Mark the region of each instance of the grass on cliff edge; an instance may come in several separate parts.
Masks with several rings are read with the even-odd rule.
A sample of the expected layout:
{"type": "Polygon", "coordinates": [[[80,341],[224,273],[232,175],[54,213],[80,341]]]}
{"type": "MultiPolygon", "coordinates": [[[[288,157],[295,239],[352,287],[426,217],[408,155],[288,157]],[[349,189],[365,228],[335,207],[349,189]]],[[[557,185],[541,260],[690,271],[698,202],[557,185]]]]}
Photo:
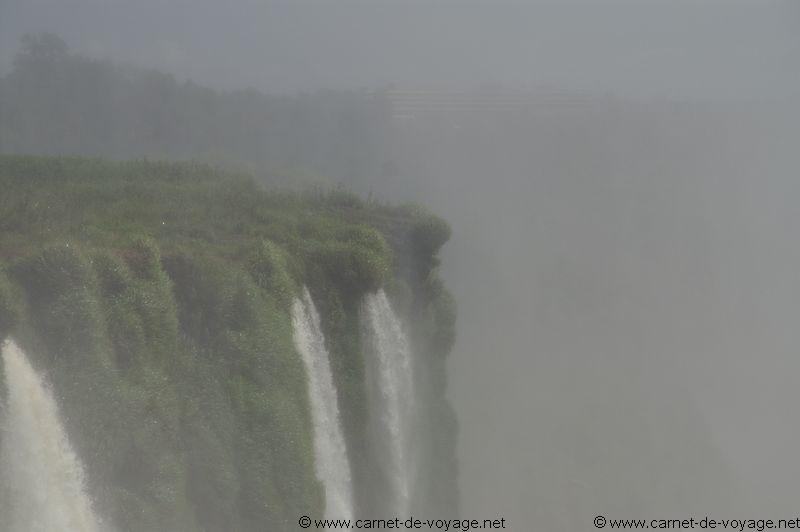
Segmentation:
{"type": "Polygon", "coordinates": [[[376,226],[390,233],[395,226],[417,226],[421,232],[416,238],[421,252],[427,253],[443,244],[449,236],[449,229],[445,223],[414,206],[389,207],[365,201],[351,193],[339,190],[311,190],[300,192],[267,189],[260,186],[248,175],[224,171],[205,164],[142,161],[114,162],[97,159],[52,157],[2,156],[0,160],[0,259],[23,255],[45,243],[66,239],[104,247],[121,248],[143,235],[156,239],[164,252],[177,245],[210,247],[222,255],[235,256],[243,246],[264,239],[273,241],[295,257],[310,254],[309,242],[349,242],[364,249],[380,252],[380,239],[370,231],[376,226]]]}

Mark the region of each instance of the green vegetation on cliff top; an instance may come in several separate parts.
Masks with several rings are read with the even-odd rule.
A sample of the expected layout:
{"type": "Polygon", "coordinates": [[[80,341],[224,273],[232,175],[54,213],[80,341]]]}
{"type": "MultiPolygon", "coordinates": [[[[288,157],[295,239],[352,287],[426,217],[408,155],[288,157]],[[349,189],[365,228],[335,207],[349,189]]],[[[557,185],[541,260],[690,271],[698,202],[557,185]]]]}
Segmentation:
{"type": "MultiPolygon", "coordinates": [[[[363,292],[387,285],[404,307],[422,317],[419,339],[431,356],[449,351],[455,310],[435,274],[436,252],[449,236],[447,224],[416,207],[383,207],[342,191],[268,191],[249,177],[194,163],[112,162],[94,159],[0,156],[0,336],[13,335],[53,385],[73,444],[85,461],[90,490],[103,516],[121,530],[293,530],[298,514],[321,515],[325,496],[314,475],[312,434],[304,369],[293,347],[289,305],[301,284],[308,285],[317,301],[330,350],[346,438],[353,454],[368,457],[353,466],[358,502],[371,504],[364,480],[369,473],[369,454],[365,447],[365,395],[358,322],[358,305],[363,292]]],[[[451,462],[454,429],[444,436],[446,443],[431,454],[431,463],[451,462]]],[[[0,487],[0,511],[10,495],[0,487]]]]}

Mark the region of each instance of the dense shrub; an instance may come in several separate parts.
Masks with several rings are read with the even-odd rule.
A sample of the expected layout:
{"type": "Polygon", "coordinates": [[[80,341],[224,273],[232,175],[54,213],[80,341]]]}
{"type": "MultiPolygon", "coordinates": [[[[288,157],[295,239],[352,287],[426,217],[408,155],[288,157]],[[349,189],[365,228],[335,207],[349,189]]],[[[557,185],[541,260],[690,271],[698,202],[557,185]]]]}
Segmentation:
{"type": "Polygon", "coordinates": [[[21,317],[21,312],[19,305],[18,297],[14,292],[12,285],[5,273],[0,269],[0,343],[14,329],[21,317]]]}
{"type": "Polygon", "coordinates": [[[414,222],[412,230],[412,237],[415,248],[421,255],[431,256],[437,253],[440,248],[448,241],[451,235],[451,227],[442,219],[432,215],[428,215],[421,218],[414,222]]]}
{"type": "Polygon", "coordinates": [[[247,257],[246,264],[250,274],[259,287],[272,293],[280,303],[288,308],[292,297],[296,292],[295,284],[289,272],[288,259],[278,245],[268,240],[263,240],[256,245],[254,250],[247,257]]]}

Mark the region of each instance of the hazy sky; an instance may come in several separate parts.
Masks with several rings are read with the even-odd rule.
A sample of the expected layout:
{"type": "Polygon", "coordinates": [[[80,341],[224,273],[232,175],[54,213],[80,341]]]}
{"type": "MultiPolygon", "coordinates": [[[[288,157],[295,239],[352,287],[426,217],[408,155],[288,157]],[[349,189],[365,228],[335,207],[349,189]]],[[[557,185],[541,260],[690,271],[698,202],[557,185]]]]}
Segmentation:
{"type": "Polygon", "coordinates": [[[249,86],[272,92],[334,88],[375,87],[393,83],[403,86],[455,86],[493,84],[533,87],[546,86],[617,93],[622,96],[743,99],[800,96],[800,69],[794,60],[800,55],[800,2],[679,0],[507,2],[385,1],[272,2],[249,0],[214,1],[206,0],[0,0],[0,68],[7,69],[23,32],[49,31],[61,34],[74,49],[90,54],[161,69],[216,87],[235,88],[249,86]]]}

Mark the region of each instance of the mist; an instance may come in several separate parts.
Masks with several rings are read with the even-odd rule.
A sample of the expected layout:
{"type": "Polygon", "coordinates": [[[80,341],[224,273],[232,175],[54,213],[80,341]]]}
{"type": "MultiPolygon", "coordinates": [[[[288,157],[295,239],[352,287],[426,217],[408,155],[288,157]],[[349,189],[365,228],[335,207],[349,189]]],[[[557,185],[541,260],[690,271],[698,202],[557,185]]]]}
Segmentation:
{"type": "MultiPolygon", "coordinates": [[[[315,2],[100,1],[1,0],[0,10],[0,153],[138,159],[197,160],[250,172],[267,187],[331,186],[380,203],[420,203],[448,221],[453,231],[437,270],[458,307],[454,348],[442,365],[446,378],[433,371],[418,399],[421,404],[441,392],[455,410],[457,495],[420,487],[415,507],[436,518],[506,519],[510,530],[594,530],[594,517],[659,519],[795,519],[800,491],[800,422],[796,416],[800,302],[800,180],[800,5],[791,1],[745,1],[315,2]],[[53,34],[68,47],[43,63],[26,61],[23,35],[53,34]]],[[[344,434],[354,463],[368,453],[344,434]]],[[[419,440],[425,439],[428,420],[416,424],[419,440]]],[[[354,465],[353,483],[369,477],[354,465]]],[[[392,504],[364,498],[382,511],[392,504]]]]}
{"type": "Polygon", "coordinates": [[[791,512],[797,494],[791,449],[800,434],[792,417],[796,396],[790,380],[797,370],[791,321],[797,314],[797,249],[792,240],[798,212],[790,199],[797,186],[791,172],[798,162],[790,146],[797,137],[796,121],[776,109],[737,107],[618,106],[611,102],[495,118],[477,115],[403,124],[399,135],[415,146],[403,152],[427,199],[455,225],[453,240],[444,257],[445,275],[459,302],[459,327],[449,386],[461,419],[460,454],[463,505],[476,513],[496,511],[558,530],[585,529],[588,516],[609,514],[666,515],[722,512],[791,512]]]}

